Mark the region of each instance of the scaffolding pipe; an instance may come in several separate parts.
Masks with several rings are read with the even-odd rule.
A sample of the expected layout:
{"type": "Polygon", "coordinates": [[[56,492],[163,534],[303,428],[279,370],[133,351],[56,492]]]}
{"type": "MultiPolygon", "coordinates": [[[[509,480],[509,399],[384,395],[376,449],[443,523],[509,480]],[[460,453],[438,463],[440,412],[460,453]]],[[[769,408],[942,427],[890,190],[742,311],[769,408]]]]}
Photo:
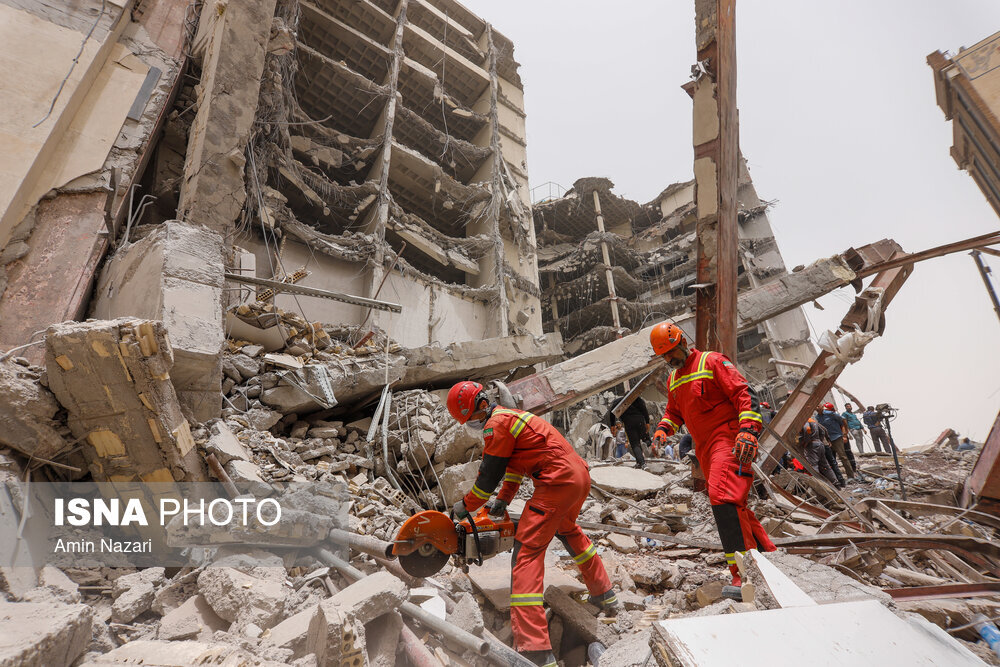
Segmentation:
{"type": "MultiPolygon", "coordinates": [[[[420,623],[427,628],[441,635],[463,649],[473,651],[482,656],[488,656],[490,652],[490,642],[471,634],[409,602],[403,602],[398,610],[420,623]]],[[[317,553],[326,564],[335,568],[342,574],[353,582],[362,580],[366,575],[356,568],[326,549],[318,548],[317,553]]]]}

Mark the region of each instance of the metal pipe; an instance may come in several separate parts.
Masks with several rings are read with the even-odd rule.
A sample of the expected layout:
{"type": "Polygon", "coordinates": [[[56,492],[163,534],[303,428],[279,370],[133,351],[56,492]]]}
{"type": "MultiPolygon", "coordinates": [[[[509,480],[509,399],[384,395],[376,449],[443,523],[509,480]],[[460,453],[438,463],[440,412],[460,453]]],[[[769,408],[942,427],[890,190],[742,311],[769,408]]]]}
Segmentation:
{"type": "Polygon", "coordinates": [[[401,641],[405,653],[410,663],[413,667],[440,667],[440,663],[437,659],[404,622],[400,634],[401,641]]]}
{"type": "MultiPolygon", "coordinates": [[[[399,606],[400,611],[429,629],[440,634],[465,650],[471,650],[483,656],[490,655],[490,643],[486,640],[475,636],[409,602],[404,602],[399,606]]],[[[316,550],[322,560],[339,571],[346,577],[353,581],[359,581],[367,575],[327,550],[320,548],[316,550]]]]}
{"type": "Polygon", "coordinates": [[[402,307],[398,304],[381,301],[320,289],[272,280],[246,276],[225,272],[224,278],[230,281],[266,287],[270,288],[276,292],[284,292],[292,294],[330,299],[354,305],[365,306],[376,309],[397,313],[401,313],[402,307]]]}
{"type": "Polygon", "coordinates": [[[211,471],[223,486],[232,499],[240,496],[239,491],[229,475],[226,472],[218,460],[214,453],[206,455],[206,461],[211,471]]]}
{"type": "Polygon", "coordinates": [[[329,539],[339,544],[348,546],[359,552],[382,558],[386,558],[392,547],[391,543],[380,540],[372,536],[362,535],[340,529],[334,528],[330,530],[329,539]]]}

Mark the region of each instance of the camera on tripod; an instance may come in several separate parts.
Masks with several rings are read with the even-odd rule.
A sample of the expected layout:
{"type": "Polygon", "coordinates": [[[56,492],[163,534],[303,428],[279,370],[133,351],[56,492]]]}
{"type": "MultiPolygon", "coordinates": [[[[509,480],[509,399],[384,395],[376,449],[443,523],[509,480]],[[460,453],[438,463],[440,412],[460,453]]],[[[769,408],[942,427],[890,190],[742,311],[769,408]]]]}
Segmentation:
{"type": "Polygon", "coordinates": [[[899,409],[893,408],[889,403],[883,403],[877,405],[875,409],[877,413],[878,412],[882,419],[891,419],[895,417],[899,409]]]}

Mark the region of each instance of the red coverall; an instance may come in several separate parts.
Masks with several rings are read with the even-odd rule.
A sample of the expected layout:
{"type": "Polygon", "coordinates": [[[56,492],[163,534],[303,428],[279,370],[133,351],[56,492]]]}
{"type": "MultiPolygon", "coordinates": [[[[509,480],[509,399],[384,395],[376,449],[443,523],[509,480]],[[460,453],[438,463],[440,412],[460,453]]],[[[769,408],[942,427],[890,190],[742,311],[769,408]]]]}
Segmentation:
{"type": "Polygon", "coordinates": [[[663,418],[657,427],[671,435],[685,423],[694,441],[695,454],[706,477],[709,499],[715,513],[722,544],[735,578],[735,552],[755,548],[761,551],[775,551],[775,546],[754,514],[747,506],[747,498],[753,483],[753,472],[748,465],[741,466],[732,452],[735,437],[741,428],[748,428],[758,434],[762,428],[761,416],[753,407],[746,381],[728,358],[718,352],[703,352],[693,348],[683,366],[672,372],[669,379],[668,401],[663,418]],[[732,519],[723,509],[723,505],[735,505],[736,511],[732,519]]]}
{"type": "Polygon", "coordinates": [[[591,482],[587,465],[558,431],[546,421],[526,411],[491,406],[483,430],[485,444],[484,457],[474,486],[464,499],[465,507],[472,513],[486,502],[502,477],[504,482],[496,498],[509,503],[517,492],[524,476],[531,475],[535,489],[518,523],[512,560],[511,617],[515,648],[520,651],[551,650],[543,603],[545,550],[555,535],[564,544],[579,568],[592,596],[601,596],[611,591],[611,583],[595,547],[575,522],[590,489],[591,482]]]}

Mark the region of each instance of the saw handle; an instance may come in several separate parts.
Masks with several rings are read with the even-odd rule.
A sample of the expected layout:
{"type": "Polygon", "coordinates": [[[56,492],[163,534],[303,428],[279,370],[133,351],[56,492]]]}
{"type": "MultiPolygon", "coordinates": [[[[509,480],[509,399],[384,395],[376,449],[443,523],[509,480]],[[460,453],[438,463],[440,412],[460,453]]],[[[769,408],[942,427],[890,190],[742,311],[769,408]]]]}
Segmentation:
{"type": "Polygon", "coordinates": [[[480,567],[483,563],[483,560],[481,546],[478,531],[474,517],[470,517],[469,522],[473,536],[474,541],[476,548],[476,557],[475,564],[480,567]]]}

